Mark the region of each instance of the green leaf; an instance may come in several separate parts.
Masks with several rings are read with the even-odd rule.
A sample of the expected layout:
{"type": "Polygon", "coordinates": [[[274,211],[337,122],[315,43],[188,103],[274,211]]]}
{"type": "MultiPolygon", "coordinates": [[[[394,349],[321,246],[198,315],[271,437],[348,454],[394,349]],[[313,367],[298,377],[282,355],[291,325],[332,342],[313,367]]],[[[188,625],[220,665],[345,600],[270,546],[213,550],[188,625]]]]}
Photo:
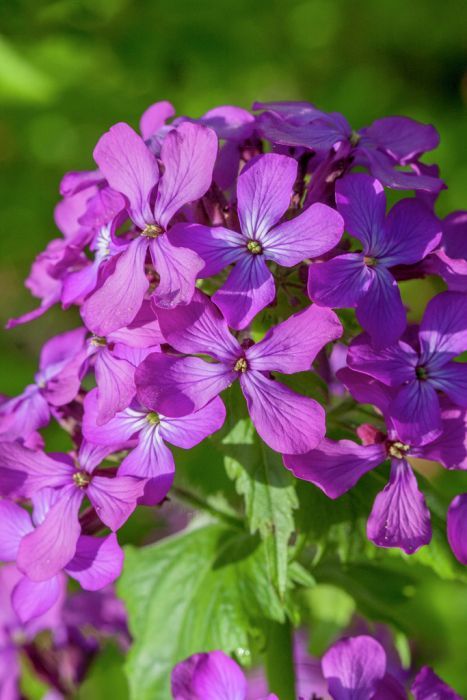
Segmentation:
{"type": "Polygon", "coordinates": [[[170,673],[176,663],[196,652],[219,649],[248,658],[251,653],[251,636],[260,634],[265,618],[283,623],[285,617],[282,605],[268,577],[267,550],[259,538],[219,525],[209,525],[175,536],[155,545],[140,549],[128,548],[123,576],[118,585],[119,594],[124,600],[128,611],[130,628],[134,641],[126,666],[130,687],[131,697],[140,700],[170,700],[170,673]]]}
{"type": "Polygon", "coordinates": [[[123,655],[116,645],[111,643],[104,647],[99,653],[86,676],[86,679],[77,692],[76,696],[77,700],[97,700],[97,698],[111,697],[114,700],[127,700],[129,697],[128,685],[123,670],[123,655]]]}
{"type": "Polygon", "coordinates": [[[228,409],[227,427],[221,440],[221,448],[224,453],[224,462],[228,475],[235,482],[238,493],[244,497],[245,511],[251,534],[259,532],[268,553],[268,569],[282,599],[287,588],[288,543],[295,528],[293,511],[298,505],[293,479],[283,465],[281,456],[270,449],[258,436],[245,407],[245,403],[238,386],[233,386],[227,395],[228,409]]]}

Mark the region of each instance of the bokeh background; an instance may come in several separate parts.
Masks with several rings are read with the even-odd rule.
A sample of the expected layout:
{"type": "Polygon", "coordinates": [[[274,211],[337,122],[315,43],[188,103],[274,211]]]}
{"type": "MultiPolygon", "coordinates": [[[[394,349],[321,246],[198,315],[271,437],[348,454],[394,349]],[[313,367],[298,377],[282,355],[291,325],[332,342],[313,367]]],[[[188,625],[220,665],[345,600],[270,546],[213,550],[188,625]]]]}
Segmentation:
{"type": "MultiPolygon", "coordinates": [[[[217,104],[236,104],[248,108],[254,100],[291,99],[310,100],[326,111],[343,111],[356,129],[383,115],[403,114],[435,124],[441,133],[441,146],[427,161],[437,161],[450,188],[442,194],[438,210],[441,215],[466,206],[467,162],[465,155],[467,91],[466,50],[467,2],[461,0],[320,0],[180,0],[0,0],[0,163],[1,171],[0,260],[0,316],[2,322],[37,305],[22,284],[34,257],[55,234],[52,211],[58,197],[58,185],[63,171],[92,167],[92,150],[100,134],[114,122],[124,120],[136,126],[143,109],[156,100],[169,99],[181,114],[199,115],[217,104]]],[[[49,336],[77,322],[73,314],[54,309],[41,319],[2,335],[0,392],[16,395],[34,376],[40,344],[49,336]]],[[[426,603],[432,607],[443,648],[437,667],[467,693],[462,672],[464,628],[459,623],[467,614],[464,592],[454,584],[445,583],[426,591],[426,603]]],[[[417,306],[419,293],[417,286],[405,290],[405,299],[417,306]]]]}

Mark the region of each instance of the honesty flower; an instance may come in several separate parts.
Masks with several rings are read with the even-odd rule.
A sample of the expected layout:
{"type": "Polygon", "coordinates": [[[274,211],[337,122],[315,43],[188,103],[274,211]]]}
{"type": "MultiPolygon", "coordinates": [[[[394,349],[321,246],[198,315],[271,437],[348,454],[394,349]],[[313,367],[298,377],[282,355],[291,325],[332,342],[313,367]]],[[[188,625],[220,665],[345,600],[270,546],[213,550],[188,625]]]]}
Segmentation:
{"type": "Polygon", "coordinates": [[[252,159],[242,170],[237,183],[237,203],[240,232],[218,226],[210,227],[194,224],[180,231],[175,237],[180,245],[191,246],[206,263],[199,277],[212,277],[231,264],[235,264],[227,280],[212,297],[232,328],[241,329],[248,325],[255,315],[274,299],[276,293],[274,279],[265,262],[272,261],[286,267],[292,267],[306,259],[319,256],[328,251],[338,243],[343,231],[343,220],[336,211],[325,205],[317,203],[302,211],[298,216],[281,222],[290,204],[293,186],[297,176],[297,164],[294,159],[278,154],[266,154],[252,159]]]}
{"type": "MultiPolygon", "coordinates": [[[[297,477],[315,484],[331,499],[338,498],[352,488],[362,476],[390,458],[391,464],[390,480],[384,489],[377,495],[367,525],[367,537],[379,547],[398,547],[410,554],[431,541],[430,515],[423,495],[419,490],[416,479],[407,458],[414,457],[440,462],[445,468],[467,469],[467,412],[445,405],[441,413],[442,431],[438,438],[422,447],[417,447],[402,440],[395,425],[387,418],[388,427],[387,435],[376,430],[371,426],[362,426],[357,432],[364,442],[363,446],[349,440],[333,441],[325,438],[314,450],[302,455],[284,455],[284,464],[297,477]]],[[[338,372],[338,376],[358,402],[374,404],[386,418],[394,396],[389,388],[365,375],[345,369],[338,372]]]]}
{"type": "Polygon", "coordinates": [[[442,292],[428,303],[420,325],[416,345],[402,340],[396,344],[376,352],[365,335],[361,335],[352,341],[348,355],[348,363],[351,368],[369,375],[395,389],[394,398],[388,410],[401,440],[417,445],[422,445],[432,441],[442,431],[438,391],[442,392],[454,403],[462,407],[467,407],[467,364],[452,360],[467,349],[467,295],[454,292],[442,292]]]}
{"type": "Polygon", "coordinates": [[[202,293],[197,291],[193,300],[189,305],[158,313],[161,331],[168,342],[181,353],[209,355],[217,362],[208,362],[196,357],[177,357],[161,353],[150,354],[138,368],[135,375],[138,398],[147,407],[168,416],[183,416],[200,409],[238,378],[247,403],[251,418],[260,436],[271,448],[280,452],[305,452],[318,444],[325,432],[323,407],[314,400],[297,394],[270,376],[270,372],[293,373],[310,369],[318,351],[327,343],[341,336],[342,328],[335,314],[330,310],[313,305],[269,330],[261,342],[244,348],[229,331],[226,321],[216,306],[202,293]]]}
{"type": "Polygon", "coordinates": [[[467,566],[467,493],[463,493],[454,498],[449,507],[447,514],[447,534],[449,543],[454,554],[460,563],[467,566]]]}
{"type": "Polygon", "coordinates": [[[327,261],[311,265],[309,271],[308,291],[311,298],[321,305],[340,308],[355,307],[359,323],[369,333],[373,345],[380,348],[396,342],[406,328],[406,315],[397,284],[390,270],[395,265],[416,263],[437,246],[441,238],[441,226],[436,218],[425,205],[415,199],[403,200],[395,205],[385,218],[386,198],[381,183],[364,174],[352,174],[336,183],[336,201],[339,212],[343,215],[346,229],[362,243],[363,250],[338,255],[327,261]]]}

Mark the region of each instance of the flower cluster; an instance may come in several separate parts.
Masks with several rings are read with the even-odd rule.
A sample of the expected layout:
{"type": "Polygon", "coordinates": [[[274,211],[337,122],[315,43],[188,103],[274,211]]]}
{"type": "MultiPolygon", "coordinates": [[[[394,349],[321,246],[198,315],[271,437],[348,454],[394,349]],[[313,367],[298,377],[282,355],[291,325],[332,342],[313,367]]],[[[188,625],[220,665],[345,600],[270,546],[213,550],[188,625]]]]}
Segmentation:
{"type": "MultiPolygon", "coordinates": [[[[367,472],[390,459],[390,481],[376,499],[368,523],[368,538],[381,547],[399,547],[410,554],[431,540],[430,515],[410,462],[411,458],[433,459],[448,469],[466,469],[467,365],[458,358],[467,349],[466,214],[459,211],[440,221],[433,208],[444,186],[436,167],[420,163],[420,156],[438,145],[436,129],[401,116],[382,119],[354,132],[342,115],[324,113],[307,103],[255,104],[252,112],[235,107],[217,107],[198,119],[176,117],[169,102],[152,105],[141,118],[140,134],[124,123],[115,124],[99,140],[93,153],[97,169],[64,176],[54,217],[61,234],[36,258],[26,284],[41,303],[37,309],[9,322],[10,327],[35,319],[55,304],[78,307],[84,325],[49,340],[42,349],[36,380],[20,395],[0,403],[0,561],[15,562],[18,573],[11,604],[24,625],[54,607],[65,575],[76,579],[86,591],[102,589],[118,577],[124,560],[116,534],[138,506],[162,504],[172,485],[176,465],[170,446],[189,449],[222,428],[226,415],[225,393],[238,379],[253,425],[264,443],[284,457],[285,467],[335,498],[347,491],[367,472]],[[312,396],[290,389],[286,375],[314,372],[341,348],[333,402],[346,397],[375,407],[374,416],[388,428],[360,425],[356,432],[362,443],[326,438],[326,408],[312,396]],[[409,324],[398,282],[436,274],[446,288],[429,302],[419,328],[409,324]],[[40,431],[53,418],[67,431],[73,444],[69,453],[47,454],[40,431]],[[385,187],[399,191],[399,201],[387,212],[385,187]]],[[[467,563],[465,541],[467,506],[465,493],[456,498],[448,513],[449,542],[459,561],[467,563]]]]}

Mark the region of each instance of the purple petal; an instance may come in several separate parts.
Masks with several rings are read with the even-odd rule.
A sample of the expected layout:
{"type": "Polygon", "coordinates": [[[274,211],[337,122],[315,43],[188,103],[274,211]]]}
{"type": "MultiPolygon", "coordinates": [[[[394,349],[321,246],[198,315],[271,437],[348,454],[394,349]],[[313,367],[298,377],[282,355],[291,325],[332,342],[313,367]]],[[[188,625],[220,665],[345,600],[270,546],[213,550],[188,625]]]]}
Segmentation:
{"type": "Polygon", "coordinates": [[[386,451],[384,445],[378,444],[363,446],[348,440],[332,441],[325,438],[315,449],[305,454],[284,455],[284,464],[296,477],[310,482],[316,485],[330,498],[338,498],[352,488],[359,480],[365,474],[381,464],[386,458],[386,451]]]}
{"type": "Polygon", "coordinates": [[[77,541],[81,531],[78,515],[84,493],[72,485],[62,490],[61,496],[51,508],[43,522],[32,532],[24,537],[20,545],[17,561],[18,566],[32,581],[44,581],[54,576],[69,563],[75,554],[77,541]]]}
{"type": "Polygon", "coordinates": [[[27,576],[23,576],[13,590],[12,599],[12,605],[21,622],[24,624],[35,618],[39,617],[49,610],[56,602],[59,599],[62,589],[61,581],[59,576],[54,576],[47,580],[41,581],[32,581],[27,576]]]}
{"type": "Polygon", "coordinates": [[[429,382],[437,391],[442,391],[456,404],[463,407],[467,407],[467,363],[455,362],[450,362],[429,372],[429,382]]]}
{"type": "Polygon", "coordinates": [[[108,348],[104,347],[96,354],[95,369],[95,374],[98,391],[98,413],[96,420],[98,425],[104,424],[129,405],[136,391],[134,380],[135,367],[125,360],[115,357],[108,348]]]}
{"type": "Polygon", "coordinates": [[[398,202],[391,210],[387,218],[384,234],[378,242],[375,253],[382,264],[386,266],[392,266],[402,264],[413,264],[418,262],[439,245],[441,238],[441,222],[424,204],[415,199],[407,199],[398,202]]]}
{"type": "Polygon", "coordinates": [[[397,342],[407,326],[406,314],[397,283],[389,271],[381,266],[376,266],[373,271],[373,280],[367,292],[358,302],[356,312],[357,318],[360,324],[371,336],[373,345],[378,348],[383,348],[397,342]]]}
{"type": "Polygon", "coordinates": [[[176,239],[172,245],[171,235],[163,235],[151,241],[150,248],[151,257],[160,279],[152,297],[156,306],[169,309],[180,304],[187,304],[192,300],[195,289],[196,280],[204,265],[203,260],[195,251],[188,248],[178,246],[176,239]]]}
{"type": "Polygon", "coordinates": [[[164,415],[174,417],[184,416],[200,409],[231,384],[237,377],[237,372],[222,364],[208,363],[201,359],[193,357],[181,358],[169,356],[161,353],[153,353],[137,368],[135,376],[138,400],[147,408],[160,412],[164,415]]]}
{"type": "Polygon", "coordinates": [[[80,583],[85,590],[98,590],[115,581],[119,576],[122,570],[124,558],[124,554],[118,543],[116,535],[112,533],[108,536],[103,538],[93,537],[83,535],[78,540],[75,555],[66,567],[66,572],[80,583]]]}
{"type": "Polygon", "coordinates": [[[50,410],[47,402],[36,385],[29,385],[21,395],[6,401],[0,405],[0,440],[7,440],[11,441],[19,438],[26,439],[36,430],[41,428],[48,424],[50,419],[50,410]]]}
{"type": "Polygon", "coordinates": [[[450,258],[459,259],[467,259],[467,211],[458,211],[452,213],[443,220],[443,246],[446,253],[450,258]]]}
{"type": "Polygon", "coordinates": [[[197,412],[178,418],[171,418],[165,417],[161,420],[160,429],[160,434],[162,438],[171,444],[185,449],[189,449],[196,445],[208,436],[213,434],[221,428],[224,422],[226,414],[225,407],[221,399],[218,396],[197,412]]]}
{"type": "Polygon", "coordinates": [[[379,148],[383,149],[401,164],[408,163],[427,151],[435,149],[439,143],[439,135],[434,126],[422,123],[407,117],[393,116],[375,120],[371,125],[364,130],[365,136],[369,137],[379,148]]]}
{"type": "Polygon", "coordinates": [[[95,509],[97,514],[101,521],[105,524],[113,531],[118,530],[126,521],[135,509],[138,498],[142,495],[144,488],[144,484],[141,480],[127,476],[119,476],[114,478],[94,476],[87,489],[87,495],[95,509]]]}
{"type": "Polygon", "coordinates": [[[385,186],[397,190],[422,190],[430,192],[439,192],[444,186],[443,181],[437,177],[426,175],[420,175],[414,172],[399,171],[395,167],[394,161],[386,154],[373,148],[372,146],[366,147],[362,145],[358,150],[361,157],[359,164],[365,164],[373,175],[385,186]]]}
{"type": "Polygon", "coordinates": [[[130,215],[132,219],[140,228],[144,229],[146,224],[154,221],[149,202],[150,194],[159,181],[159,168],[156,159],[147,147],[141,138],[131,127],[124,123],[118,123],[101,137],[94,150],[94,159],[111,187],[126,196],[130,204],[130,215]]]}
{"type": "Polygon", "coordinates": [[[145,299],[137,315],[129,325],[113,332],[108,335],[108,340],[115,343],[120,343],[129,348],[147,348],[160,344],[164,342],[159,326],[156,313],[150,301],[145,299]]]}
{"type": "Polygon", "coordinates": [[[266,258],[272,260],[285,267],[291,267],[308,258],[314,258],[322,255],[336,246],[342,235],[344,227],[342,217],[332,208],[320,203],[314,203],[297,216],[273,228],[264,238],[263,249],[266,258]]]}
{"type": "Polygon", "coordinates": [[[421,363],[428,363],[432,366],[440,366],[457,355],[467,350],[467,295],[456,292],[445,291],[431,299],[426,308],[420,327],[419,335],[421,348],[421,363]]]}
{"type": "Polygon", "coordinates": [[[431,668],[423,666],[417,675],[410,689],[414,697],[414,700],[462,700],[462,697],[458,694],[435,674],[431,668]]]}
{"type": "Polygon", "coordinates": [[[340,255],[328,261],[313,264],[309,267],[308,288],[308,294],[313,301],[325,306],[341,308],[348,308],[355,307],[371,286],[373,279],[373,275],[364,263],[363,254],[357,253],[340,255]]]}
{"type": "Polygon", "coordinates": [[[140,131],[144,139],[148,139],[162,128],[167,120],[175,115],[175,109],[171,103],[167,101],[160,101],[153,104],[145,110],[140,120],[140,131]]]}
{"type": "Polygon", "coordinates": [[[247,364],[252,370],[265,371],[276,371],[288,374],[309,370],[318,352],[323,348],[325,344],[340,337],[343,331],[342,327],[335,313],[329,309],[313,305],[300,312],[291,316],[285,321],[269,330],[263,340],[249,348],[246,352],[247,364]]]}
{"type": "Polygon", "coordinates": [[[78,454],[78,462],[81,468],[85,470],[88,474],[92,474],[97,466],[110,454],[115,451],[115,445],[111,446],[107,445],[103,446],[101,445],[93,444],[85,439],[83,439],[80,446],[78,454]]]}
{"type": "Polygon", "coordinates": [[[326,652],[322,659],[322,667],[323,673],[328,682],[329,692],[334,700],[373,700],[376,684],[384,677],[386,670],[386,654],[381,644],[371,637],[363,635],[362,636],[346,638],[339,641],[326,652]]]}
{"type": "Polygon", "coordinates": [[[27,448],[16,442],[6,443],[1,443],[0,459],[0,493],[5,496],[19,494],[29,496],[39,489],[50,487],[59,488],[69,484],[74,470],[72,466],[61,461],[52,459],[40,450],[35,451],[27,448]]]}
{"type": "Polygon", "coordinates": [[[81,313],[87,327],[97,335],[104,336],[131,323],[140,309],[146,292],[149,286],[144,269],[148,240],[143,236],[132,241],[125,251],[118,256],[114,271],[104,282],[85,302],[82,307],[81,313]]]}
{"type": "Polygon", "coordinates": [[[425,445],[439,436],[442,430],[439,401],[438,397],[433,387],[426,381],[414,380],[401,387],[389,409],[389,413],[400,441],[412,445],[425,445]]]}
{"type": "Polygon", "coordinates": [[[449,507],[447,514],[447,535],[450,546],[454,554],[460,563],[467,566],[467,493],[463,493],[454,498],[449,507]]]}
{"type": "Polygon", "coordinates": [[[230,333],[224,318],[216,306],[207,296],[197,290],[192,302],[188,305],[177,308],[169,312],[161,310],[158,315],[162,333],[167,342],[180,352],[210,355],[221,361],[235,363],[235,361],[242,353],[239,343],[230,333]]]}
{"type": "Polygon", "coordinates": [[[203,196],[211,185],[213,170],[218,148],[217,138],[215,132],[208,128],[200,125],[184,122],[168,133],[163,142],[161,152],[161,159],[164,165],[164,172],[158,190],[154,212],[157,223],[166,228],[174,215],[186,204],[194,201],[203,196]]]}
{"type": "Polygon", "coordinates": [[[409,464],[403,459],[399,460],[393,459],[391,463],[391,469],[390,480],[383,490],[376,497],[367,525],[367,537],[378,546],[386,548],[396,547],[401,549],[408,554],[412,554],[431,540],[431,532],[430,515],[423,494],[419,491],[416,478],[409,464]]]}
{"type": "Polygon", "coordinates": [[[27,534],[33,530],[30,514],[24,509],[12,502],[4,500],[0,500],[0,520],[1,524],[0,533],[0,562],[12,562],[16,560],[19,546],[22,538],[27,534]]]}
{"type": "Polygon", "coordinates": [[[227,141],[220,149],[219,154],[214,169],[213,176],[213,180],[221,190],[227,190],[232,187],[237,177],[240,166],[241,159],[241,155],[238,142],[234,141],[227,141]]]}
{"type": "Polygon", "coordinates": [[[246,252],[233,268],[224,284],[213,296],[213,301],[221,310],[229,326],[237,330],[245,328],[262,309],[273,301],[276,293],[274,279],[266,264],[263,255],[256,255],[246,252]]]}
{"type": "Polygon", "coordinates": [[[411,346],[402,341],[376,352],[371,345],[368,335],[362,334],[354,339],[350,345],[347,360],[349,367],[359,372],[365,373],[390,386],[398,386],[414,379],[415,375],[415,368],[418,362],[418,356],[411,346]]]}
{"type": "Polygon", "coordinates": [[[77,354],[78,350],[84,347],[84,342],[86,334],[86,329],[82,328],[76,328],[76,329],[57,335],[46,342],[41,349],[39,368],[44,371],[48,369],[53,370],[57,366],[61,366],[64,361],[72,359],[77,354]]]}
{"type": "Polygon", "coordinates": [[[246,700],[247,685],[245,676],[238,665],[224,653],[220,651],[214,651],[207,654],[203,654],[201,658],[198,662],[194,670],[192,682],[195,696],[207,700],[246,700]]]}
{"type": "Polygon", "coordinates": [[[467,411],[448,405],[442,405],[441,420],[442,432],[439,437],[420,448],[414,456],[419,456],[426,459],[439,462],[445,467],[449,469],[467,469],[467,411]]]}
{"type": "Polygon", "coordinates": [[[174,700],[199,700],[195,696],[192,683],[194,670],[204,654],[195,654],[180,662],[173,668],[171,675],[171,692],[174,700]]]}
{"type": "Polygon", "coordinates": [[[92,443],[110,446],[127,442],[135,433],[139,431],[144,423],[144,417],[142,413],[131,409],[121,412],[116,415],[104,425],[97,424],[98,409],[97,390],[92,390],[85,398],[84,404],[83,433],[86,439],[92,443]]]}
{"type": "Polygon", "coordinates": [[[255,126],[255,117],[246,110],[237,106],[227,105],[223,105],[208,111],[201,118],[203,124],[210,127],[215,130],[219,138],[225,140],[235,139],[240,142],[251,137],[255,126]]]}
{"type": "Polygon", "coordinates": [[[448,257],[441,248],[427,257],[423,262],[423,266],[427,274],[440,276],[447,284],[449,290],[463,292],[467,291],[467,260],[463,259],[455,259],[448,257]]]}
{"type": "Polygon", "coordinates": [[[216,227],[210,227],[197,224],[177,224],[170,230],[170,236],[173,243],[193,249],[203,259],[204,265],[198,276],[203,277],[209,277],[217,274],[229,265],[239,260],[247,254],[245,237],[240,233],[220,226],[216,227]]]}
{"type": "Polygon", "coordinates": [[[324,410],[321,405],[312,399],[299,395],[280,383],[265,377],[262,373],[255,371],[250,371],[240,376],[240,383],[247,403],[251,418],[260,437],[275,451],[290,454],[299,454],[307,452],[317,446],[324,436],[325,432],[325,417],[324,410]]]}
{"type": "Polygon", "coordinates": [[[338,180],[336,184],[336,202],[338,210],[344,218],[345,228],[350,234],[362,242],[365,253],[370,255],[377,249],[383,235],[386,209],[386,199],[383,187],[379,181],[363,173],[355,173],[338,180]]]}
{"type": "Polygon", "coordinates": [[[146,424],[145,428],[141,431],[138,444],[123,461],[119,469],[119,474],[123,477],[128,475],[138,477],[143,485],[143,492],[138,502],[147,505],[155,505],[162,502],[171,488],[175,472],[174,460],[171,452],[162,439],[160,425],[152,425],[146,424]]]}
{"type": "Polygon", "coordinates": [[[243,234],[249,238],[262,240],[267,232],[277,223],[289,207],[292,190],[297,174],[297,162],[291,157],[269,153],[253,158],[244,168],[239,176],[237,186],[238,214],[243,234]]]}
{"type": "Polygon", "coordinates": [[[60,183],[59,191],[61,196],[68,198],[72,195],[101,183],[104,179],[101,173],[97,170],[90,171],[72,171],[65,173],[60,183]]]}
{"type": "Polygon", "coordinates": [[[343,368],[337,372],[337,378],[341,381],[359,403],[365,403],[375,405],[386,417],[389,406],[394,397],[394,391],[372,377],[361,372],[347,368],[343,368]]]}
{"type": "Polygon", "coordinates": [[[338,142],[348,139],[351,134],[351,128],[343,116],[336,113],[327,114],[312,107],[313,113],[305,116],[309,123],[302,121],[296,124],[289,121],[272,112],[262,113],[257,119],[258,127],[263,136],[272,142],[286,145],[303,147],[314,150],[329,150],[338,142]]]}

